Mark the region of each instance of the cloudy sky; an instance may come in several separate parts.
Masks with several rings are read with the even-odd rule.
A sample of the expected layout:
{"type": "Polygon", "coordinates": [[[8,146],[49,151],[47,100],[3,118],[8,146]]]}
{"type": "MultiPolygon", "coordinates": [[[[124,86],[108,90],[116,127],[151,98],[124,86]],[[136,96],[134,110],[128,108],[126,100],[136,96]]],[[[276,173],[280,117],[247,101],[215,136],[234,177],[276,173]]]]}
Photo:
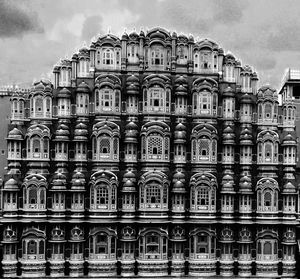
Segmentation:
{"type": "Polygon", "coordinates": [[[178,33],[193,34],[195,38],[210,38],[217,42],[226,51],[230,51],[244,63],[253,66],[258,73],[261,84],[269,83],[278,89],[284,70],[288,67],[300,69],[300,0],[294,0],[126,0],[90,0],[86,1],[78,0],[0,0],[0,85],[16,83],[22,86],[42,77],[47,77],[60,58],[71,57],[85,42],[89,45],[91,37],[110,32],[120,36],[126,28],[128,33],[134,29],[138,31],[142,28],[146,30],[156,26],[160,26],[178,33]]]}

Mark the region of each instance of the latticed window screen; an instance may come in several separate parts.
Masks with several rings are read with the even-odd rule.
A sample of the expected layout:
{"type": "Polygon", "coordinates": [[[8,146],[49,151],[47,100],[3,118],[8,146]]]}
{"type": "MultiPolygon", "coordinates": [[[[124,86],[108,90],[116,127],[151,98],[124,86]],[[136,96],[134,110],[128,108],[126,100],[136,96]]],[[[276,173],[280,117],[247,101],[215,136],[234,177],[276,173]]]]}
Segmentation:
{"type": "Polygon", "coordinates": [[[113,142],[113,148],[114,154],[118,154],[118,140],[116,137],[113,142]]]}
{"type": "Polygon", "coordinates": [[[100,141],[100,153],[102,153],[109,154],[110,152],[110,138],[101,138],[100,141]]]}
{"type": "Polygon", "coordinates": [[[162,137],[158,136],[149,136],[148,139],[148,154],[155,155],[161,155],[162,153],[162,137]]]}
{"type": "Polygon", "coordinates": [[[272,204],[272,194],[268,191],[269,192],[265,192],[264,197],[264,206],[271,206],[272,204]]]}
{"type": "Polygon", "coordinates": [[[209,156],[209,150],[210,140],[208,139],[204,139],[204,138],[199,140],[199,155],[202,156],[209,156]]]}
{"type": "Polygon", "coordinates": [[[146,202],[149,203],[161,203],[161,190],[159,186],[155,185],[148,185],[146,189],[146,202]]]}
{"type": "Polygon", "coordinates": [[[31,204],[36,204],[37,202],[37,188],[35,187],[30,187],[28,191],[28,196],[30,205],[31,204]]]}
{"type": "Polygon", "coordinates": [[[108,203],[109,198],[108,194],[108,190],[107,187],[100,186],[96,188],[96,204],[99,205],[107,205],[108,203]]]}
{"type": "Polygon", "coordinates": [[[192,142],[192,152],[193,156],[196,156],[196,142],[195,138],[192,142]]]}
{"type": "Polygon", "coordinates": [[[164,148],[165,152],[165,155],[168,155],[169,149],[169,138],[166,137],[165,140],[165,144],[164,148]]]}
{"type": "Polygon", "coordinates": [[[265,117],[267,118],[271,118],[272,109],[272,105],[270,103],[266,103],[265,106],[265,117]]]}
{"type": "Polygon", "coordinates": [[[209,189],[205,187],[201,187],[197,189],[197,204],[200,205],[208,205],[209,203],[209,189]]]}
{"type": "Polygon", "coordinates": [[[272,153],[272,143],[265,143],[265,158],[267,159],[271,159],[272,153]]]}
{"type": "MultiPolygon", "coordinates": [[[[217,153],[217,141],[216,140],[212,140],[212,156],[215,157],[217,153]]],[[[213,159],[214,161],[214,158],[213,159]]]]}

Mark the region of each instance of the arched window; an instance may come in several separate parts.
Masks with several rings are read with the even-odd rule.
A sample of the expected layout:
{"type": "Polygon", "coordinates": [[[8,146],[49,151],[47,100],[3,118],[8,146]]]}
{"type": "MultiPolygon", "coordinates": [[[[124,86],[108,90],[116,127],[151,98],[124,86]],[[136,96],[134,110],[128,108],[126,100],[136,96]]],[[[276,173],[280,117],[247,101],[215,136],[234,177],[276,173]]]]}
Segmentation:
{"type": "Polygon", "coordinates": [[[216,208],[216,178],[212,175],[208,173],[203,174],[196,174],[191,177],[190,184],[191,188],[190,193],[190,209],[191,213],[195,214],[203,212],[209,213],[210,212],[215,212],[216,208]]]}
{"type": "Polygon", "coordinates": [[[96,244],[96,248],[95,250],[96,254],[107,254],[108,252],[108,238],[106,234],[98,234],[96,240],[97,238],[96,244]]]}
{"type": "Polygon", "coordinates": [[[114,185],[109,185],[102,183],[98,182],[101,183],[96,185],[91,188],[91,209],[93,210],[102,209],[111,210],[115,210],[116,208],[116,186],[114,185]]]}
{"type": "Polygon", "coordinates": [[[142,160],[157,161],[164,161],[169,160],[170,152],[170,129],[168,125],[164,123],[158,123],[150,122],[142,127],[141,140],[141,144],[142,160]]]}
{"type": "Polygon", "coordinates": [[[95,94],[95,111],[98,112],[119,112],[120,110],[120,93],[118,90],[114,90],[108,87],[107,87],[100,89],[96,89],[95,94]]]}
{"type": "Polygon", "coordinates": [[[92,233],[90,239],[89,243],[90,241],[89,250],[90,250],[89,257],[91,260],[96,259],[115,259],[116,257],[116,240],[115,233],[114,231],[102,230],[97,232],[97,231],[92,233]]]}
{"type": "Polygon", "coordinates": [[[32,205],[36,205],[38,201],[37,198],[37,188],[34,186],[33,186],[29,188],[28,191],[28,203],[32,205]]]}
{"type": "Polygon", "coordinates": [[[217,146],[217,142],[216,138],[217,134],[215,128],[209,126],[204,129],[202,128],[204,128],[202,124],[201,124],[197,126],[192,130],[191,140],[191,144],[192,148],[191,147],[192,155],[192,162],[197,163],[212,162],[210,163],[216,162],[217,146]]]}
{"type": "Polygon", "coordinates": [[[262,213],[274,213],[278,211],[278,190],[279,190],[277,181],[276,180],[269,178],[264,178],[260,180],[259,180],[256,189],[257,187],[257,198],[258,202],[257,207],[257,212],[262,213]]]}
{"type": "Polygon", "coordinates": [[[139,239],[139,252],[140,250],[139,257],[141,259],[148,259],[155,260],[167,259],[167,251],[168,247],[167,238],[165,232],[149,231],[147,232],[142,234],[139,239]]]}
{"type": "Polygon", "coordinates": [[[206,231],[202,231],[196,230],[198,231],[192,231],[191,234],[189,246],[190,246],[190,259],[199,258],[199,256],[202,260],[203,258],[210,259],[208,258],[213,259],[215,256],[215,237],[210,233],[206,231]]]}
{"type": "Polygon", "coordinates": [[[155,46],[157,47],[153,47],[151,51],[151,65],[156,66],[163,66],[164,64],[164,55],[163,51],[164,51],[162,47],[161,47],[155,46]]]}
{"type": "Polygon", "coordinates": [[[30,240],[28,243],[27,252],[29,255],[36,254],[37,254],[37,242],[34,240],[30,240]]]}
{"type": "Polygon", "coordinates": [[[108,66],[112,66],[114,63],[114,54],[112,49],[103,49],[102,60],[102,64],[108,66]]]}

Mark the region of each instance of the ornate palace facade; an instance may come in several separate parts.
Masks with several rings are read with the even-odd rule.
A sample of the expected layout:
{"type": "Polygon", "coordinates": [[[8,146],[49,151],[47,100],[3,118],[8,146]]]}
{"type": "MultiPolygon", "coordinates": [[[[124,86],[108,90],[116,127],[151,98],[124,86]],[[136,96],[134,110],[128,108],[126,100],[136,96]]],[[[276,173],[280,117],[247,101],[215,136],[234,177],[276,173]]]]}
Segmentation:
{"type": "Polygon", "coordinates": [[[281,95],[282,105],[278,100],[278,93],[268,85],[257,89],[257,74],[248,66],[243,66],[232,54],[226,53],[214,42],[207,40],[195,41],[192,36],[172,34],[158,27],[146,32],[124,34],[121,39],[111,34],[99,38],[88,48],[84,47],[69,60],[63,60],[54,69],[54,82],[41,81],[35,83],[28,94],[15,93],[11,98],[12,110],[7,140],[8,150],[8,168],[2,186],[2,237],[3,257],[1,263],[4,276],[42,277],[48,275],[58,277],[87,275],[91,277],[138,276],[142,277],[165,276],[232,276],[295,277],[296,229],[298,222],[298,190],[295,178],[296,157],[295,108],[291,94],[287,92],[281,95]]]}

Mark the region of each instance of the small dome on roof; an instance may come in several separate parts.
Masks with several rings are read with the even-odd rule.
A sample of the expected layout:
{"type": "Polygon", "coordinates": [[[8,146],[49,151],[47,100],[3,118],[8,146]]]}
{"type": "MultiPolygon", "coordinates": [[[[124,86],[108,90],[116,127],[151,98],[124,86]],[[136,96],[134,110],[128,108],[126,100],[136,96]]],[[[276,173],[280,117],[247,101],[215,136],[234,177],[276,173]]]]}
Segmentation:
{"type": "Polygon", "coordinates": [[[90,92],[90,88],[89,88],[88,84],[83,81],[84,82],[81,82],[78,86],[76,90],[76,92],[84,93],[88,93],[90,92]]]}
{"type": "Polygon", "coordinates": [[[64,87],[64,88],[60,90],[57,96],[61,98],[69,98],[71,97],[71,93],[68,89],[64,87]]]}
{"type": "Polygon", "coordinates": [[[8,138],[21,139],[23,139],[23,135],[21,131],[17,128],[16,127],[8,133],[8,138]]]}
{"type": "Polygon", "coordinates": [[[19,190],[18,183],[15,179],[11,178],[5,182],[4,187],[5,190],[14,190],[18,191],[19,190]]]}

